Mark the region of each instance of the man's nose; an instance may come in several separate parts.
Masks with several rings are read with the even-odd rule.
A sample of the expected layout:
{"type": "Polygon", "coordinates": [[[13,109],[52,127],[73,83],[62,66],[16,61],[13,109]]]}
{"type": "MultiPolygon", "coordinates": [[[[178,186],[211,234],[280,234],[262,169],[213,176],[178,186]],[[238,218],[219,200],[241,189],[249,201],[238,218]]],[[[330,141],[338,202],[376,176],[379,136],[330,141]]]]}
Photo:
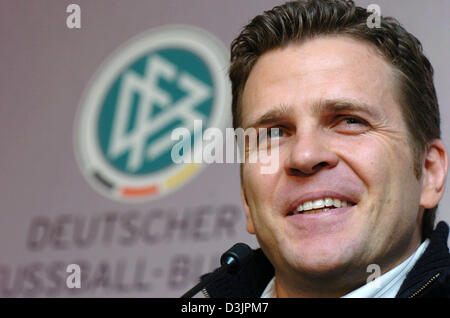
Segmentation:
{"type": "Polygon", "coordinates": [[[296,136],[295,142],[292,146],[285,164],[286,174],[294,176],[307,176],[312,175],[323,169],[332,168],[338,164],[339,158],[335,152],[330,149],[325,140],[316,135],[310,134],[308,135],[296,136]]]}

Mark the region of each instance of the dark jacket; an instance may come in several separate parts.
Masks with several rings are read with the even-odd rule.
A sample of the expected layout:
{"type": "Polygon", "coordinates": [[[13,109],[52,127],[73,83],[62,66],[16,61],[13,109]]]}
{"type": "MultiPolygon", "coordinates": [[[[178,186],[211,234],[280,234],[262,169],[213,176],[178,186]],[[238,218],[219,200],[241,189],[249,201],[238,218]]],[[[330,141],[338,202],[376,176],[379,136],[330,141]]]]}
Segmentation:
{"type": "MultiPolygon", "coordinates": [[[[429,245],[422,256],[418,260],[413,268],[408,274],[399,291],[396,297],[401,298],[441,297],[450,298],[450,257],[447,245],[447,240],[449,229],[448,225],[444,222],[440,222],[436,227],[431,236],[429,245]]],[[[227,273],[220,276],[205,288],[207,296],[214,297],[234,298],[247,297],[258,298],[274,275],[274,271],[273,267],[263,253],[261,249],[257,249],[249,263],[240,270],[237,274],[233,275],[227,273]]]]}

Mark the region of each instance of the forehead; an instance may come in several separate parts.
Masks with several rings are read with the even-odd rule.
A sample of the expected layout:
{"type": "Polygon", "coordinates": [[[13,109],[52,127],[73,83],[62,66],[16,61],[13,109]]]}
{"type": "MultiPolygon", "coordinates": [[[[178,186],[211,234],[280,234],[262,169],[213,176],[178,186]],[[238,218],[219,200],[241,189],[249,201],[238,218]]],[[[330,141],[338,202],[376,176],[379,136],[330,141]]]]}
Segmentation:
{"type": "Polygon", "coordinates": [[[264,114],[268,109],[282,105],[293,106],[299,112],[308,110],[308,105],[313,105],[322,100],[344,99],[349,100],[357,100],[362,103],[379,107],[381,111],[386,111],[395,117],[400,112],[395,93],[396,84],[393,69],[372,44],[343,36],[331,36],[317,38],[300,43],[292,43],[285,47],[272,50],[263,54],[255,64],[247,80],[242,96],[242,123],[245,128],[246,123],[264,114]]]}

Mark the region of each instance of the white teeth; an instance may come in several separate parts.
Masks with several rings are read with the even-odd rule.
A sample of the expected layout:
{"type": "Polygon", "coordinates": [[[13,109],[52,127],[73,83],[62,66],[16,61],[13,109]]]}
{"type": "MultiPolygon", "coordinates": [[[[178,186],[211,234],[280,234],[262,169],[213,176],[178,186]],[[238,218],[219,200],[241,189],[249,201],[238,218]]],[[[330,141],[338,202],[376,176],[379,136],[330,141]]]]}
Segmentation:
{"type": "Polygon", "coordinates": [[[311,209],[313,209],[313,205],[312,201],[308,201],[304,203],[303,204],[303,211],[313,210],[311,209]]]}
{"type": "Polygon", "coordinates": [[[352,206],[352,204],[347,201],[342,201],[339,199],[327,197],[328,198],[319,199],[312,201],[307,201],[302,204],[299,205],[296,210],[299,212],[307,211],[319,209],[328,210],[327,207],[334,207],[336,208],[352,206]]]}
{"type": "Polygon", "coordinates": [[[333,199],[331,198],[325,198],[325,206],[328,207],[333,206],[333,199]]]}
{"type": "Polygon", "coordinates": [[[340,208],[341,206],[341,201],[338,199],[333,199],[333,206],[337,207],[335,208],[340,208]]]}
{"type": "Polygon", "coordinates": [[[324,200],[320,199],[313,201],[313,208],[316,209],[323,208],[324,206],[324,200]]]}

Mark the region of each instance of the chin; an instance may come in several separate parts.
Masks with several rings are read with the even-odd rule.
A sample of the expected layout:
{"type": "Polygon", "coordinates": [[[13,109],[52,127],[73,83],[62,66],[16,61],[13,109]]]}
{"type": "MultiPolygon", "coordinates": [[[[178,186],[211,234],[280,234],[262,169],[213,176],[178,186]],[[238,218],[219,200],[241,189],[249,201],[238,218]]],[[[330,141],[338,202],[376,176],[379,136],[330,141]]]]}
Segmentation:
{"type": "Polygon", "coordinates": [[[303,242],[301,248],[295,248],[295,246],[291,246],[285,249],[281,252],[288,263],[297,271],[306,274],[316,276],[339,274],[347,271],[354,266],[356,266],[360,259],[357,255],[358,246],[351,242],[344,243],[342,240],[317,240],[313,242],[303,242]]]}

